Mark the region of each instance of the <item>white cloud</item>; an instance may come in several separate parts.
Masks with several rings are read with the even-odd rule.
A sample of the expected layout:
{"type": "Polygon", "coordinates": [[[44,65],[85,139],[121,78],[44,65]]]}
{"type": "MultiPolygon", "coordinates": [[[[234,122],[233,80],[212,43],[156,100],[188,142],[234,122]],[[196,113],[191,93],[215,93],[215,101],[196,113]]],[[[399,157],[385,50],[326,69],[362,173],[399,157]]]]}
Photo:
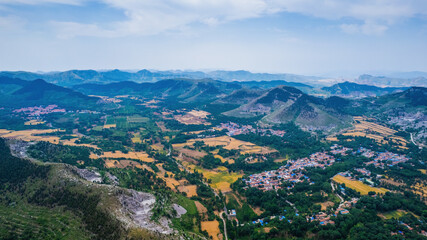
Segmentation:
{"type": "Polygon", "coordinates": [[[368,21],[363,24],[341,24],[340,27],[343,31],[349,34],[357,34],[362,33],[366,35],[382,35],[388,28],[388,26],[375,23],[376,22],[370,22],[368,21]]]}
{"type": "MultiPolygon", "coordinates": [[[[423,0],[98,0],[109,6],[124,12],[127,19],[102,25],[107,27],[102,27],[95,23],[54,22],[53,26],[58,30],[61,37],[70,37],[79,35],[88,36],[114,37],[130,35],[152,35],[170,31],[179,31],[195,23],[199,23],[213,26],[235,20],[254,18],[281,12],[292,12],[320,18],[336,20],[349,19],[361,23],[355,24],[340,24],[341,29],[348,33],[381,34],[387,30],[394,23],[404,18],[427,14],[427,1],[423,0]]],[[[82,5],[90,0],[0,0],[0,4],[44,4],[48,3],[82,5]]]]}
{"type": "Polygon", "coordinates": [[[46,4],[56,4],[75,5],[79,5],[84,1],[80,0],[0,0],[0,4],[16,5],[19,4],[33,5],[46,4]]]}

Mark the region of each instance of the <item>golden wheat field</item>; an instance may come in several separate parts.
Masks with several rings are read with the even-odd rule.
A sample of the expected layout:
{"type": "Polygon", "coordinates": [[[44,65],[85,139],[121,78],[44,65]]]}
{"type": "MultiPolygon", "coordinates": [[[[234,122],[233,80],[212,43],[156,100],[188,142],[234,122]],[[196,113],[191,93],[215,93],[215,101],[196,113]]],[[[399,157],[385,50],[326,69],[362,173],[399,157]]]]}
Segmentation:
{"type": "Polygon", "coordinates": [[[115,128],[116,128],[116,124],[105,124],[103,127],[104,129],[115,128]]]}
{"type": "MultiPolygon", "coordinates": [[[[381,125],[376,123],[370,122],[368,121],[374,121],[374,119],[367,118],[359,116],[353,118],[354,122],[353,123],[353,129],[348,130],[341,135],[347,136],[360,137],[366,137],[374,140],[379,143],[384,144],[390,142],[400,145],[399,147],[402,148],[407,149],[406,145],[409,142],[402,137],[393,135],[397,133],[397,131],[381,125]],[[390,140],[386,140],[387,137],[390,140]]],[[[329,141],[339,141],[335,136],[330,136],[326,138],[329,141]]]]}
{"type": "Polygon", "coordinates": [[[340,184],[343,183],[347,186],[346,187],[350,188],[358,192],[363,195],[369,195],[367,194],[371,191],[381,194],[385,194],[388,190],[384,188],[378,188],[372,187],[363,183],[359,181],[353,180],[351,180],[345,177],[338,174],[333,177],[333,181],[334,181],[340,184]]]}
{"type": "Polygon", "coordinates": [[[153,158],[149,157],[147,153],[143,152],[134,152],[122,153],[121,151],[117,151],[115,152],[104,152],[100,155],[97,155],[93,153],[91,153],[90,158],[94,159],[103,158],[118,159],[122,158],[129,159],[137,159],[144,162],[153,162],[155,161],[153,158]]]}
{"type": "Polygon", "coordinates": [[[192,139],[186,142],[187,143],[177,144],[173,144],[174,149],[175,148],[181,148],[185,146],[191,146],[197,141],[203,141],[206,145],[213,146],[224,146],[225,149],[232,150],[232,149],[237,150],[241,150],[242,154],[249,153],[262,154],[266,154],[274,152],[276,152],[276,150],[266,147],[261,147],[249,142],[241,141],[231,137],[227,136],[219,136],[221,137],[207,138],[202,138],[192,139]]]}
{"type": "Polygon", "coordinates": [[[215,221],[202,221],[201,223],[201,227],[202,231],[207,231],[209,235],[210,236],[211,236],[213,240],[217,240],[222,239],[222,235],[220,232],[219,225],[218,221],[214,220],[215,221]],[[220,235],[221,235],[221,237],[217,236],[220,235]]]}
{"type": "Polygon", "coordinates": [[[26,125],[30,125],[30,126],[34,125],[38,125],[46,123],[44,122],[46,121],[31,120],[28,121],[23,124],[26,125]]]}

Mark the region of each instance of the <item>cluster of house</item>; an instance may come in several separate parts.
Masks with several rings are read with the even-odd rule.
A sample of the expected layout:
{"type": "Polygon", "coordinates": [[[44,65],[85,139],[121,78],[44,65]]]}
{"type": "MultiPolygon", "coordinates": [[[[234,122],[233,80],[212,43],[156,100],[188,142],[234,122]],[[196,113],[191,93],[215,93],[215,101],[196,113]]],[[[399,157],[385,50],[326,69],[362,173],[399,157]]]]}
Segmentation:
{"type": "MultiPolygon", "coordinates": [[[[309,167],[317,167],[324,168],[331,165],[335,162],[335,158],[332,156],[324,152],[318,152],[313,154],[308,158],[304,158],[296,160],[289,160],[285,166],[281,166],[279,169],[275,170],[267,171],[257,174],[250,175],[248,179],[244,179],[244,180],[248,186],[257,188],[264,191],[281,189],[282,182],[287,181],[293,183],[301,182],[305,180],[310,181],[309,177],[304,174],[302,170],[309,167]]],[[[291,188],[292,186],[287,187],[291,188]]]]}
{"type": "Polygon", "coordinates": [[[285,131],[281,130],[277,130],[261,128],[255,128],[250,125],[240,125],[236,123],[232,122],[228,122],[226,123],[221,123],[221,124],[218,128],[227,130],[227,135],[230,136],[253,133],[259,134],[263,136],[271,136],[271,135],[283,137],[285,133],[285,131]]]}
{"type": "Polygon", "coordinates": [[[341,145],[334,144],[331,148],[330,152],[335,155],[339,154],[343,156],[346,156],[348,151],[349,151],[353,150],[350,148],[339,146],[341,145]]]}
{"type": "Polygon", "coordinates": [[[359,199],[357,198],[352,198],[351,200],[342,202],[333,214],[328,214],[324,212],[320,212],[315,214],[311,216],[307,216],[306,218],[308,222],[315,221],[319,221],[320,225],[335,224],[335,222],[330,218],[338,216],[339,214],[344,215],[345,215],[349,214],[349,210],[346,210],[353,207],[357,203],[359,199]]]}
{"type": "MultiPolygon", "coordinates": [[[[408,156],[385,151],[387,152],[375,152],[371,150],[366,148],[361,147],[355,151],[352,152],[353,155],[358,154],[360,154],[365,157],[370,158],[375,158],[371,161],[366,163],[368,165],[372,164],[377,167],[384,168],[384,166],[393,166],[407,161],[411,159],[407,157],[408,156]]],[[[336,144],[331,147],[331,153],[334,154],[340,154],[344,156],[348,151],[352,151],[352,149],[350,148],[343,147],[339,145],[336,144]]]]}
{"type": "Polygon", "coordinates": [[[402,155],[394,153],[388,152],[382,152],[378,154],[378,155],[374,160],[366,163],[367,165],[372,164],[377,167],[384,168],[384,166],[393,166],[399,164],[397,163],[402,163],[407,161],[411,159],[406,156],[407,155],[402,155]]]}
{"type": "Polygon", "coordinates": [[[65,109],[61,109],[56,105],[49,105],[45,107],[39,106],[29,107],[17,109],[16,109],[12,112],[19,113],[23,113],[30,116],[38,116],[46,114],[55,113],[63,113],[67,111],[65,109]]]}
{"type": "Polygon", "coordinates": [[[371,150],[366,148],[361,147],[355,152],[358,153],[365,157],[370,158],[374,157],[376,154],[375,152],[371,150]]]}

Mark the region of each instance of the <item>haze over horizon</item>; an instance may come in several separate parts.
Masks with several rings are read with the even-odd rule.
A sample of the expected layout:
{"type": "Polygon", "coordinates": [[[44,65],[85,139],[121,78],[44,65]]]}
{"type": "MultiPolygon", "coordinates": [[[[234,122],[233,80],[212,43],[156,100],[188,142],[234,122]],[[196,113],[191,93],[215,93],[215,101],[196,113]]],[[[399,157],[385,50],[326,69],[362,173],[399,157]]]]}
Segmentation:
{"type": "Polygon", "coordinates": [[[190,0],[139,1],[133,0],[16,0],[0,0],[0,55],[0,70],[51,71],[60,71],[72,69],[147,69],[167,70],[172,69],[202,69],[247,70],[253,72],[286,73],[328,76],[350,76],[366,73],[378,73],[408,71],[427,71],[427,1],[405,1],[401,0],[389,1],[345,1],[333,0],[327,1],[305,0],[296,1],[254,0],[218,0],[214,1],[190,0]]]}

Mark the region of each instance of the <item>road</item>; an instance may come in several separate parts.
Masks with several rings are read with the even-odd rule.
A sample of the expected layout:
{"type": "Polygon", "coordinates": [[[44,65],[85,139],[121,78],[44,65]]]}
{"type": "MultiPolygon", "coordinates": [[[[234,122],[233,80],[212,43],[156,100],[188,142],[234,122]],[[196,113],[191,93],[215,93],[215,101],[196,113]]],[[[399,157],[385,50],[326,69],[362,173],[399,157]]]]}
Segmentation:
{"type": "MultiPolygon", "coordinates": [[[[344,202],[344,199],[338,194],[336,194],[340,199],[341,202],[340,203],[344,202]]],[[[331,181],[331,186],[333,190],[334,192],[335,190],[335,188],[332,182],[331,181]]]]}
{"type": "Polygon", "coordinates": [[[224,229],[225,240],[228,240],[227,230],[226,226],[226,222],[224,218],[223,217],[223,213],[225,212],[220,212],[220,217],[223,221],[224,229]]]}

